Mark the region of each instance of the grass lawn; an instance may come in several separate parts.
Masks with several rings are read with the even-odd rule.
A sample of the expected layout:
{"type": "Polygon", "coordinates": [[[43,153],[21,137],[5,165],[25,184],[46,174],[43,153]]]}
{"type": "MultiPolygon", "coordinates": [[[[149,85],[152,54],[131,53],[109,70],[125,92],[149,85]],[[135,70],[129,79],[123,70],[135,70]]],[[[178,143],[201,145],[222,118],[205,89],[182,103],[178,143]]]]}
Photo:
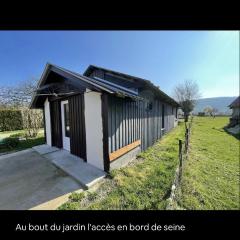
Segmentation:
{"type": "Polygon", "coordinates": [[[128,166],[118,170],[113,170],[110,174],[110,178],[106,179],[103,184],[99,186],[97,190],[93,192],[86,191],[79,194],[75,193],[71,195],[70,200],[59,208],[60,210],[81,209],[150,209],[165,209],[170,192],[175,172],[178,162],[178,139],[183,139],[184,129],[184,125],[182,124],[174,129],[154,145],[144,152],[139,155],[138,159],[128,166]]]}
{"type": "MultiPolygon", "coordinates": [[[[3,146],[0,147],[0,154],[2,153],[6,153],[11,152],[18,151],[33,147],[34,146],[39,145],[44,143],[44,131],[45,130],[41,129],[38,134],[36,138],[33,138],[25,140],[20,141],[17,147],[10,149],[3,146]]],[[[19,134],[24,133],[24,130],[15,130],[17,131],[12,131],[0,132],[0,142],[5,138],[6,138],[14,134],[19,134]]]]}
{"type": "Polygon", "coordinates": [[[208,210],[215,209],[239,209],[239,160],[239,150],[240,144],[238,139],[224,131],[223,127],[226,126],[229,121],[229,117],[218,117],[214,118],[206,117],[195,117],[193,123],[192,134],[190,140],[190,147],[189,158],[185,163],[183,173],[182,184],[179,203],[182,208],[189,209],[204,209],[208,210]]]}
{"type": "Polygon", "coordinates": [[[8,131],[0,132],[0,141],[4,140],[3,139],[8,137],[13,134],[23,134],[24,132],[24,130],[16,130],[14,131],[8,131]]]}

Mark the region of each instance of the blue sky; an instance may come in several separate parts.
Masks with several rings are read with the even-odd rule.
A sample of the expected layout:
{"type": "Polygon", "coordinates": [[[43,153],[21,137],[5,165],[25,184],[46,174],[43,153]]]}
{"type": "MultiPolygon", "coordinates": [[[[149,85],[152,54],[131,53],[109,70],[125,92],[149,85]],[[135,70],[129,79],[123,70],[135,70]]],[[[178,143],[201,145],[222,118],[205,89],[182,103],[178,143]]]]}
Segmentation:
{"type": "Polygon", "coordinates": [[[0,86],[13,86],[25,80],[35,77],[39,78],[47,61],[82,74],[89,64],[93,64],[151,80],[156,85],[171,96],[175,85],[187,79],[195,80],[198,84],[203,97],[232,96],[237,96],[239,93],[239,32],[229,31],[0,31],[0,86]]]}

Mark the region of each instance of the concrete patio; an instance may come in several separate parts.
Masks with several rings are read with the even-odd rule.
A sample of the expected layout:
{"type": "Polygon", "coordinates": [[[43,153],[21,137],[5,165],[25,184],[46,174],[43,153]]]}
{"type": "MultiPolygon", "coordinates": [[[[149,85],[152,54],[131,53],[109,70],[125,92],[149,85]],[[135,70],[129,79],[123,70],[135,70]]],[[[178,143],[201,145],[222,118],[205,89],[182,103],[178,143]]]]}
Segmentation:
{"type": "Polygon", "coordinates": [[[75,191],[79,192],[83,191],[82,187],[79,183],[49,162],[50,161],[40,155],[33,149],[26,150],[0,156],[0,210],[25,210],[29,209],[44,210],[52,210],[57,208],[65,202],[67,201],[70,194],[75,191]]]}
{"type": "Polygon", "coordinates": [[[104,178],[106,173],[88,164],[81,159],[71,154],[67,151],[45,145],[41,145],[34,148],[0,156],[0,210],[25,210],[29,209],[40,210],[52,210],[57,208],[67,201],[69,196],[73,192],[80,192],[91,187],[100,180],[104,178]]]}
{"type": "Polygon", "coordinates": [[[88,189],[98,182],[106,176],[105,172],[85,162],[80,158],[71,154],[67,151],[65,150],[61,150],[57,148],[44,144],[45,145],[35,146],[33,149],[39,153],[41,155],[49,160],[57,167],[76,180],[84,189],[88,189]]]}

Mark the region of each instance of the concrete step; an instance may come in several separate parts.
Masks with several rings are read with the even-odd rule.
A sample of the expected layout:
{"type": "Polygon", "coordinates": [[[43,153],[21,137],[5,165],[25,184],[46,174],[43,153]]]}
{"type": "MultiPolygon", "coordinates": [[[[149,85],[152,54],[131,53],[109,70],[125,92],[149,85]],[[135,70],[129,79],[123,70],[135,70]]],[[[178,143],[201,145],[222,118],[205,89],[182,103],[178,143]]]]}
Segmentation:
{"type": "MultiPolygon", "coordinates": [[[[103,171],[85,162],[80,158],[71,154],[68,151],[59,149],[55,150],[55,147],[52,151],[45,146],[41,148],[42,155],[46,158],[50,160],[54,165],[69,175],[82,185],[83,189],[89,189],[106,176],[106,172],[103,171]]],[[[47,147],[51,148],[50,146],[47,147]]]]}
{"type": "Polygon", "coordinates": [[[59,151],[59,149],[55,147],[52,147],[46,144],[42,144],[44,145],[40,145],[32,147],[35,151],[36,151],[41,155],[57,151],[59,151]]]}

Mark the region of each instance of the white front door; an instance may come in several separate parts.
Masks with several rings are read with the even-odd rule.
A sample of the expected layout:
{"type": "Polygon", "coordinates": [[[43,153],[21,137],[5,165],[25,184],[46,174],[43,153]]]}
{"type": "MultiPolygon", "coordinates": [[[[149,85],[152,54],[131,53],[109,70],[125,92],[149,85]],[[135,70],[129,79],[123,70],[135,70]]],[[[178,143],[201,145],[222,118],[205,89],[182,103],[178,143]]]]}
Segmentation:
{"type": "Polygon", "coordinates": [[[66,150],[70,151],[70,131],[69,114],[69,105],[67,100],[65,101],[61,101],[61,112],[62,128],[63,148],[66,150]]]}

